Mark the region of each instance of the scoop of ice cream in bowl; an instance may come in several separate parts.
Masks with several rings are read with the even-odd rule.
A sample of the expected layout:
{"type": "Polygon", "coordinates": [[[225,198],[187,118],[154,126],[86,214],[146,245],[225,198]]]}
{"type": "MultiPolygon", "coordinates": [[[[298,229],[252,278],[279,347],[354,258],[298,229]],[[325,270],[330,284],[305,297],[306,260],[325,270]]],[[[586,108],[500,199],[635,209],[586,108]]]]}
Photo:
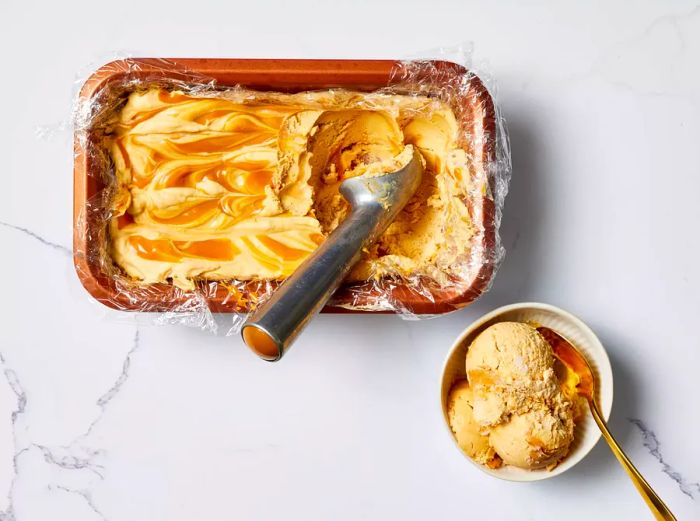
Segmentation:
{"type": "Polygon", "coordinates": [[[483,471],[498,478],[515,481],[535,481],[556,476],[572,467],[588,453],[600,438],[600,433],[587,411],[586,402],[577,394],[571,373],[555,355],[552,346],[535,328],[545,326],[559,332],[575,343],[589,361],[598,381],[598,398],[603,416],[607,420],[612,406],[612,373],[608,358],[602,345],[593,332],[579,319],[561,309],[545,304],[525,303],[502,307],[482,317],[463,331],[452,347],[445,361],[441,384],[441,404],[447,429],[457,446],[468,459],[483,471]]]}

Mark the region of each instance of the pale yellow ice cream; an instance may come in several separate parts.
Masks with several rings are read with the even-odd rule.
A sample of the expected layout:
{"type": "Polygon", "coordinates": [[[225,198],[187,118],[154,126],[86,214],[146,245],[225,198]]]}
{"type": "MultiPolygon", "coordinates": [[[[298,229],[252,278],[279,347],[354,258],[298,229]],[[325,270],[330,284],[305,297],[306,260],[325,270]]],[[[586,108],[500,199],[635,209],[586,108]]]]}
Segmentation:
{"type": "Polygon", "coordinates": [[[566,455],[573,438],[573,415],[565,413],[563,418],[556,412],[546,407],[537,406],[524,413],[511,415],[507,421],[488,429],[488,438],[490,445],[506,464],[529,469],[546,467],[554,465],[566,455]]]}
{"type": "Polygon", "coordinates": [[[460,381],[450,391],[448,402],[448,416],[450,426],[461,449],[471,458],[477,462],[493,468],[500,466],[500,460],[489,443],[489,437],[480,433],[480,427],[473,417],[473,395],[471,389],[466,381],[460,381]]]}
{"type": "Polygon", "coordinates": [[[497,425],[507,418],[510,414],[526,412],[535,402],[539,402],[556,393],[559,385],[553,369],[554,359],[551,347],[537,331],[527,324],[511,322],[503,322],[492,325],[481,333],[472,343],[466,355],[466,365],[467,377],[475,394],[475,417],[482,425],[497,425]]]}
{"type": "Polygon", "coordinates": [[[390,273],[408,275],[418,272],[445,280],[456,261],[468,251],[472,229],[467,197],[470,179],[469,162],[460,142],[458,123],[448,104],[425,97],[329,91],[288,94],[236,90],[199,96],[153,88],[132,93],[108,126],[105,145],[112,156],[117,183],[110,226],[111,254],[116,263],[133,279],[147,283],[171,281],[180,287],[192,288],[195,280],[265,280],[286,278],[346,216],[349,206],[339,193],[339,184],[348,177],[388,172],[401,166],[413,146],[420,152],[426,167],[418,192],[383,235],[363,255],[349,279],[364,280],[390,273]]]}
{"type": "Polygon", "coordinates": [[[535,329],[527,324],[512,322],[501,322],[493,325],[484,330],[471,344],[466,354],[466,368],[468,384],[473,392],[471,417],[478,433],[486,438],[490,446],[504,463],[528,469],[552,467],[566,455],[573,440],[575,408],[571,398],[564,392],[555,372],[555,359],[551,347],[535,329]]]}

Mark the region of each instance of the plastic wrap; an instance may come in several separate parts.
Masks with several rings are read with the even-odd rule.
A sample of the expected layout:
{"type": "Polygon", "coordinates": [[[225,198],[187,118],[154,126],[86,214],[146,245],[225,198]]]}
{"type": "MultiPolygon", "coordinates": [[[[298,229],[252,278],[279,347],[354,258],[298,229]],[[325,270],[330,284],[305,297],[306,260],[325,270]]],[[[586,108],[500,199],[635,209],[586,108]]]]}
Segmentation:
{"type": "MultiPolygon", "coordinates": [[[[128,274],[114,260],[111,234],[118,216],[129,213],[132,202],[124,203],[125,183],[117,179],[114,155],[108,147],[116,115],[123,109],[129,94],[155,88],[198,98],[264,102],[276,92],[327,92],[307,95],[312,107],[319,108],[318,96],[345,99],[345,109],[382,110],[384,99],[393,96],[435,100],[435,106],[448,106],[456,118],[458,131],[457,142],[467,159],[468,171],[450,186],[442,187],[444,200],[452,200],[468,212],[469,234],[464,233],[465,220],[456,219],[443,204],[444,221],[434,232],[450,260],[406,273],[387,264],[381,272],[369,272],[366,279],[344,284],[335,294],[325,311],[394,312],[407,319],[428,317],[465,307],[489,288],[504,254],[498,233],[502,207],[510,176],[510,157],[504,122],[491,94],[479,77],[460,64],[430,60],[394,62],[376,61],[202,60],[121,59],[103,66],[85,82],[76,102],[74,117],[75,158],[74,261],[80,280],[94,298],[113,309],[156,313],[153,318],[156,323],[181,323],[206,328],[213,328],[212,312],[234,313],[232,331],[236,331],[250,312],[273,292],[281,280],[208,280],[205,274],[184,285],[168,280],[148,284],[128,274]],[[363,92],[357,96],[346,95],[346,91],[363,92]]],[[[422,117],[431,119],[430,108],[422,107],[422,117]]]]}

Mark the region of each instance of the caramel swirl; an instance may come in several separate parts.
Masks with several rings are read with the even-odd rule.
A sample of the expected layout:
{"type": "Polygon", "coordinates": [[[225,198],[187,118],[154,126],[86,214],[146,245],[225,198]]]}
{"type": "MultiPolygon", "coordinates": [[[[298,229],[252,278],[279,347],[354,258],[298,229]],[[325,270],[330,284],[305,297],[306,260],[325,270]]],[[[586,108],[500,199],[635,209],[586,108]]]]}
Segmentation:
{"type": "Polygon", "coordinates": [[[112,258],[129,276],[147,283],[171,280],[180,287],[191,288],[195,279],[280,279],[290,275],[347,213],[347,205],[338,192],[338,183],[346,177],[395,168],[395,159],[409,143],[422,152],[429,173],[410,209],[403,212],[371,252],[367,252],[354,274],[357,279],[375,275],[390,265],[409,272],[439,262],[440,245],[441,217],[450,212],[462,219],[468,212],[455,193],[461,196],[468,167],[464,153],[457,145],[457,123],[447,105],[421,97],[369,95],[335,91],[291,95],[235,91],[199,96],[155,88],[132,93],[111,123],[107,141],[118,183],[110,229],[112,258]]]}

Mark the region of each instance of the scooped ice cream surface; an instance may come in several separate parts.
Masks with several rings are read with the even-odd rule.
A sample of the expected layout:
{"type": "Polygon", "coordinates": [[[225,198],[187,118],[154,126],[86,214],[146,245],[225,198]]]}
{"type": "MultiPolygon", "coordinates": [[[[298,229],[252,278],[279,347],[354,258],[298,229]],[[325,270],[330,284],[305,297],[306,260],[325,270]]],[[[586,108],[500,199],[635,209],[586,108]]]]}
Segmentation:
{"type": "Polygon", "coordinates": [[[463,142],[463,132],[449,104],[429,97],[330,90],[289,94],[236,89],[202,95],[154,88],[133,91],[106,126],[104,144],[112,159],[116,181],[109,232],[111,258],[131,279],[146,284],[168,282],[190,290],[197,280],[280,280],[288,277],[347,215],[349,206],[339,191],[340,183],[349,177],[377,175],[399,169],[417,150],[425,164],[425,173],[417,192],[384,233],[364,252],[349,276],[350,281],[372,280],[383,276],[425,274],[442,283],[450,280],[452,267],[469,252],[473,230],[468,195],[473,190],[470,163],[463,142]]]}
{"type": "Polygon", "coordinates": [[[488,327],[472,342],[466,356],[466,368],[468,385],[472,392],[469,422],[479,434],[487,439],[489,446],[507,464],[530,469],[555,466],[567,453],[574,437],[574,405],[571,400],[563,391],[554,369],[555,359],[551,347],[535,329],[527,324],[512,322],[501,322],[488,327]]]}
{"type": "Polygon", "coordinates": [[[473,395],[472,390],[466,381],[461,381],[454,386],[450,393],[448,404],[448,411],[449,423],[459,446],[469,457],[478,462],[493,468],[500,466],[500,460],[496,455],[494,450],[489,443],[489,438],[479,432],[480,427],[474,420],[472,411],[473,407],[473,395]]]}

